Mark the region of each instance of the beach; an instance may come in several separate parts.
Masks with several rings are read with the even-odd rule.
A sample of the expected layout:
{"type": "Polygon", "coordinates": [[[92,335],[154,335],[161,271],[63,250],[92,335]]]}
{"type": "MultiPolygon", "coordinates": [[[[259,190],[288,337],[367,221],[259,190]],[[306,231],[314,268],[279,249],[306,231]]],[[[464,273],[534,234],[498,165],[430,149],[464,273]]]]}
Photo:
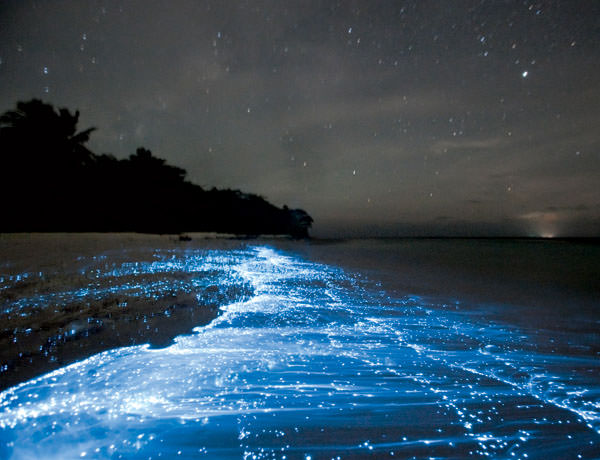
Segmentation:
{"type": "MultiPolygon", "coordinates": [[[[0,237],[0,253],[2,257],[2,281],[0,322],[2,329],[0,340],[0,360],[3,366],[0,375],[0,390],[20,382],[108,349],[147,343],[157,347],[168,346],[177,335],[190,333],[194,327],[205,325],[217,316],[219,306],[248,298],[251,292],[241,284],[238,291],[230,290],[220,282],[218,268],[212,272],[170,263],[168,254],[184,248],[197,247],[174,236],[135,234],[90,234],[11,234],[0,237]],[[167,255],[158,261],[155,256],[156,247],[167,255]]],[[[197,234],[203,253],[215,249],[234,249],[242,245],[227,235],[197,234]]]]}
{"type": "Polygon", "coordinates": [[[2,259],[2,314],[19,326],[2,332],[14,342],[3,348],[3,360],[29,350],[17,363],[32,359],[28,373],[3,364],[0,404],[0,458],[45,458],[338,458],[597,458],[600,454],[600,384],[597,269],[597,243],[524,240],[407,240],[292,241],[281,239],[193,238],[182,242],[176,236],[128,235],[8,235],[0,240],[2,259]],[[52,346],[33,353],[47,337],[54,337],[52,346]]]}

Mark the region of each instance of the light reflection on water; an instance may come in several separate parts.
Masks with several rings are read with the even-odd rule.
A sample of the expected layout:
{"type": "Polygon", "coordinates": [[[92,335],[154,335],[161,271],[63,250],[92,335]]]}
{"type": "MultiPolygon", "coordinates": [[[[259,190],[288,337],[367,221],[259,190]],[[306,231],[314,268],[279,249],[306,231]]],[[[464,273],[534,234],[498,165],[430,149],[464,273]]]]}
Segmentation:
{"type": "Polygon", "coordinates": [[[155,267],[158,273],[174,271],[209,271],[224,263],[254,288],[254,296],[248,301],[231,304],[207,327],[198,328],[195,334],[179,337],[174,345],[159,350],[141,346],[108,351],[0,393],[0,458],[196,458],[200,457],[247,458],[426,458],[500,457],[505,458],[591,458],[599,456],[600,406],[597,357],[589,354],[556,354],[545,346],[545,337],[530,336],[508,325],[480,323],[455,310],[414,297],[394,299],[372,288],[369,283],[336,268],[307,262],[265,247],[256,247],[232,257],[206,259],[174,258],[155,267]]]}

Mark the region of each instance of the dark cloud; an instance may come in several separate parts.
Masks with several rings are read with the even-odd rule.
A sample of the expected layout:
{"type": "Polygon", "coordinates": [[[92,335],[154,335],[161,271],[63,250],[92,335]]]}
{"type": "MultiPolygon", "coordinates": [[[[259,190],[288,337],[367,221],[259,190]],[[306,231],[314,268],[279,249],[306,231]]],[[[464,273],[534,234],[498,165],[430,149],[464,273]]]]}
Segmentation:
{"type": "Polygon", "coordinates": [[[93,150],[126,156],[141,144],[188,170],[191,180],[206,186],[233,187],[261,194],[276,203],[306,208],[315,218],[316,233],[392,234],[406,232],[457,233],[530,233],[552,220],[550,207],[560,209],[560,232],[580,232],[582,219],[588,232],[598,232],[600,159],[599,148],[600,94],[598,62],[600,8],[597,2],[463,2],[459,5],[434,1],[377,2],[369,1],[272,1],[208,1],[56,2],[6,1],[0,8],[0,110],[8,109],[19,99],[37,97],[82,111],[82,123],[99,127],[92,140],[93,150]]]}

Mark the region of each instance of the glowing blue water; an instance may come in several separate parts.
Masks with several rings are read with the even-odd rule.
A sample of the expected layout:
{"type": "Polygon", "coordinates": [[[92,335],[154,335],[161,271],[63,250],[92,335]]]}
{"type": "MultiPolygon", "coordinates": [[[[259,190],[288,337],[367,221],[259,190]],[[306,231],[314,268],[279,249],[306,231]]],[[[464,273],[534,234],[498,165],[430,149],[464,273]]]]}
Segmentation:
{"type": "MultiPolygon", "coordinates": [[[[180,337],[169,348],[129,347],[105,352],[0,393],[0,458],[8,458],[304,458],[458,458],[471,457],[528,458],[591,458],[600,456],[600,363],[592,353],[556,353],[557,341],[574,341],[573,337],[533,336],[513,326],[483,323],[449,305],[435,305],[418,298],[395,299],[339,269],[303,261],[266,247],[254,247],[228,260],[241,280],[252,284],[255,294],[250,301],[228,305],[221,316],[194,334],[180,337]]],[[[203,260],[179,259],[168,270],[185,270],[188,262],[202,268],[203,260]]]]}

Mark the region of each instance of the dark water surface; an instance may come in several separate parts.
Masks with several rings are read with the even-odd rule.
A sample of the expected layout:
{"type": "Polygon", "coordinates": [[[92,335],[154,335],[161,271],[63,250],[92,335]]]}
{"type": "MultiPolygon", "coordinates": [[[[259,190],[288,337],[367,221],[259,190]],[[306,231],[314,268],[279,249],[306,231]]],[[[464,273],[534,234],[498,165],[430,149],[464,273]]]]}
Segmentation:
{"type": "MultiPolygon", "coordinates": [[[[598,292],[598,246],[519,241],[421,241],[400,240],[323,243],[256,242],[235,247],[214,245],[208,250],[196,244],[154,249],[148,261],[169,284],[179,272],[193,275],[184,278],[185,292],[197,293],[201,305],[207,274],[218,277],[218,286],[252,294],[221,307],[221,314],[212,322],[162,348],[140,345],[109,350],[0,392],[0,458],[298,458],[307,459],[356,458],[600,458],[600,382],[598,292]]],[[[117,284],[120,273],[112,273],[110,285],[144,290],[159,280],[117,284]]],[[[140,252],[132,251],[130,261],[116,260],[112,272],[139,262],[140,252]]],[[[19,305],[6,301],[4,308],[27,308],[30,303],[22,297],[19,305]]],[[[55,291],[73,292],[65,281],[55,291]]],[[[17,270],[8,260],[2,268],[6,272],[17,270]]],[[[118,257],[100,250],[96,257],[118,257]]]]}

